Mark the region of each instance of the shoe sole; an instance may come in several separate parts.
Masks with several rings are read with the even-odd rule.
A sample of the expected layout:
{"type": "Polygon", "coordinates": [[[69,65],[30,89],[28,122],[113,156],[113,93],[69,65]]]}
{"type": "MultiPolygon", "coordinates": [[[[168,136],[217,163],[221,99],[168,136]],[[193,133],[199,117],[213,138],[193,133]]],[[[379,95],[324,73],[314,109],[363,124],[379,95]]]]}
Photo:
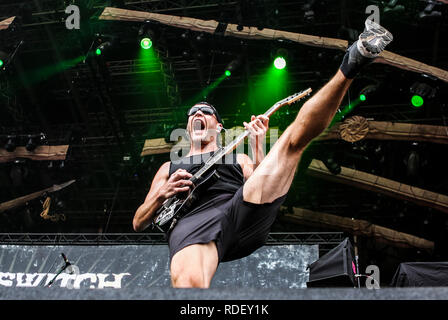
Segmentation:
{"type": "Polygon", "coordinates": [[[392,34],[387,30],[379,25],[375,24],[375,26],[370,29],[363,32],[360,36],[360,40],[364,48],[369,52],[373,54],[378,54],[383,51],[387,44],[391,42],[393,38],[392,34]]]}

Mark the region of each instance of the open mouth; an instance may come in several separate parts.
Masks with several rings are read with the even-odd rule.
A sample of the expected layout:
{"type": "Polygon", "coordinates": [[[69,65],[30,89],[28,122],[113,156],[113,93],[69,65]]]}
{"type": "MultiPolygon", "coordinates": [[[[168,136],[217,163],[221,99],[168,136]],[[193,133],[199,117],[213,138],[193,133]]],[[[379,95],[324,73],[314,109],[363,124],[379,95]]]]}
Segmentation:
{"type": "Polygon", "coordinates": [[[196,118],[193,122],[193,130],[196,131],[201,131],[205,129],[206,127],[205,121],[199,118],[196,118]]]}

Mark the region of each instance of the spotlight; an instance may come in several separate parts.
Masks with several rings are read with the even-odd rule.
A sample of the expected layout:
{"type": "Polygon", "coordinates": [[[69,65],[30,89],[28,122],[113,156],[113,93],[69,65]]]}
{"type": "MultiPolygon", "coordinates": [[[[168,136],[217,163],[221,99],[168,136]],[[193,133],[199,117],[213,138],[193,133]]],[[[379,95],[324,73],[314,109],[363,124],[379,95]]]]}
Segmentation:
{"type": "Polygon", "coordinates": [[[14,49],[11,48],[9,51],[11,53],[5,52],[0,50],[0,69],[3,70],[7,69],[14,59],[14,58],[20,47],[24,42],[22,39],[20,42],[15,45],[14,49]]]}
{"type": "Polygon", "coordinates": [[[310,23],[314,22],[315,17],[315,13],[313,8],[315,0],[308,0],[307,3],[302,6],[302,11],[303,9],[304,13],[303,17],[305,22],[310,23]]]}
{"type": "Polygon", "coordinates": [[[107,41],[102,43],[97,47],[95,52],[97,56],[99,56],[103,54],[106,50],[111,47],[112,44],[111,41],[107,41]]]}
{"type": "Polygon", "coordinates": [[[152,46],[152,40],[150,38],[146,37],[142,38],[144,39],[141,39],[140,44],[142,48],[146,50],[151,48],[152,46]]]}
{"type": "Polygon", "coordinates": [[[402,12],[406,9],[405,8],[403,5],[399,5],[397,4],[399,0],[390,0],[389,3],[387,3],[383,10],[384,13],[397,13],[402,12]]]}
{"type": "Polygon", "coordinates": [[[360,91],[359,98],[360,101],[366,101],[370,96],[371,98],[376,91],[377,91],[378,87],[378,85],[372,84],[365,87],[360,91]]]}
{"type": "Polygon", "coordinates": [[[6,53],[2,51],[0,51],[0,69],[5,67],[6,65],[6,64],[8,57],[7,53],[6,53]]]}
{"type": "Polygon", "coordinates": [[[286,61],[287,61],[289,54],[287,50],[283,48],[279,48],[274,51],[271,52],[271,58],[275,59],[273,64],[276,69],[280,70],[285,68],[287,63],[286,61]]]}
{"type": "Polygon", "coordinates": [[[202,32],[198,34],[195,38],[196,41],[199,42],[204,42],[205,40],[205,36],[202,32]]]}
{"type": "Polygon", "coordinates": [[[421,107],[424,103],[424,99],[421,96],[417,95],[413,95],[411,99],[411,102],[413,106],[419,108],[417,107],[421,107]]]}
{"type": "Polygon", "coordinates": [[[138,34],[140,41],[140,45],[142,49],[147,50],[151,48],[153,44],[154,37],[154,33],[150,28],[149,29],[150,21],[145,21],[145,22],[140,28],[138,34]]]}
{"type": "Polygon", "coordinates": [[[184,59],[189,61],[191,59],[191,55],[190,51],[186,50],[183,50],[182,53],[182,55],[184,59]]]}
{"type": "Polygon", "coordinates": [[[434,18],[438,18],[442,16],[442,12],[434,10],[436,5],[442,4],[434,1],[427,1],[428,4],[427,5],[423,11],[419,13],[419,18],[421,19],[434,18]]]}
{"type": "Polygon", "coordinates": [[[28,141],[25,147],[26,149],[27,150],[31,152],[34,151],[37,146],[37,137],[32,135],[28,135],[28,141]]]}
{"type": "Polygon", "coordinates": [[[417,108],[423,106],[424,102],[424,99],[431,99],[435,97],[436,93],[436,88],[431,87],[431,86],[426,83],[420,82],[415,82],[410,88],[411,98],[411,102],[412,106],[417,107],[417,108]]]}
{"type": "Polygon", "coordinates": [[[276,59],[275,57],[274,64],[275,68],[280,70],[285,68],[286,66],[286,60],[282,57],[277,57],[276,59]]]}
{"type": "Polygon", "coordinates": [[[323,159],[323,163],[332,174],[336,175],[341,173],[341,166],[331,157],[327,157],[329,158],[323,159]]]}
{"type": "Polygon", "coordinates": [[[189,31],[188,30],[186,31],[181,34],[181,38],[185,40],[189,38],[189,31]]]}
{"type": "Polygon", "coordinates": [[[238,58],[233,60],[232,60],[227,66],[225,70],[225,74],[228,78],[234,70],[240,65],[241,61],[241,57],[238,58]]]}
{"type": "Polygon", "coordinates": [[[15,150],[16,146],[16,136],[10,135],[11,136],[7,136],[7,141],[4,148],[9,152],[13,152],[15,150]]]}

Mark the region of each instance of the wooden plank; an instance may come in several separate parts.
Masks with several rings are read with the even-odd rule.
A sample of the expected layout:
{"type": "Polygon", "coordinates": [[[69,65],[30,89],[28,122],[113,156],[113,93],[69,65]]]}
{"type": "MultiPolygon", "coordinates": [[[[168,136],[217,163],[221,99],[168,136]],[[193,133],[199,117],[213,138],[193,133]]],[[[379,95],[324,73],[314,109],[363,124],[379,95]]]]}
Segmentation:
{"type": "Polygon", "coordinates": [[[345,167],[341,167],[341,173],[336,175],[332,174],[325,166],[322,161],[313,159],[310,165],[309,165],[307,173],[312,176],[356,187],[367,190],[384,194],[392,197],[409,201],[421,205],[433,208],[443,212],[448,213],[448,196],[419,188],[388,179],[364,172],[345,167]]]}
{"type": "Polygon", "coordinates": [[[166,143],[165,139],[163,138],[158,138],[154,139],[149,139],[145,140],[144,146],[142,151],[141,153],[141,157],[150,155],[166,153],[170,152],[170,151],[174,144],[172,143],[166,143]]]}
{"type": "Polygon", "coordinates": [[[45,194],[45,193],[49,193],[58,191],[70,185],[76,181],[77,180],[71,180],[59,185],[53,185],[53,186],[21,197],[2,203],[0,203],[0,212],[2,212],[25,204],[30,201],[35,199],[45,194]]]}
{"type": "Polygon", "coordinates": [[[0,21],[0,30],[5,30],[9,28],[10,24],[14,21],[15,17],[15,16],[8,18],[4,20],[0,21]]]}
{"type": "Polygon", "coordinates": [[[338,216],[326,213],[317,212],[301,208],[294,207],[291,213],[286,207],[282,207],[281,210],[284,214],[280,215],[280,219],[286,221],[303,225],[315,226],[340,230],[350,233],[353,235],[375,238],[376,241],[388,244],[396,247],[413,248],[417,248],[432,251],[434,248],[434,242],[408,234],[396,230],[373,224],[369,221],[338,216]]]}
{"type": "MultiPolygon", "coordinates": [[[[448,126],[423,125],[406,123],[399,123],[375,121],[368,121],[369,126],[369,130],[364,139],[388,140],[407,141],[422,141],[443,144],[448,144],[448,126]]],[[[340,130],[340,122],[330,128],[326,129],[322,134],[315,139],[316,141],[341,139],[340,130]]]]}
{"type": "Polygon", "coordinates": [[[24,147],[17,147],[13,152],[9,152],[4,149],[0,149],[0,163],[4,162],[8,162],[18,158],[27,158],[33,160],[39,161],[52,160],[65,160],[69,145],[61,145],[57,146],[38,146],[35,150],[30,152],[24,147]]]}
{"type": "MultiPolygon", "coordinates": [[[[157,21],[164,24],[180,28],[210,33],[214,33],[219,23],[214,20],[205,20],[146,12],[122,9],[118,8],[106,7],[98,19],[104,20],[133,21],[143,22],[146,20],[157,21]]],[[[348,45],[348,41],[339,39],[322,37],[290,32],[265,28],[261,31],[254,27],[249,27],[243,26],[243,30],[238,30],[238,25],[234,24],[228,24],[224,35],[245,38],[265,40],[287,40],[297,42],[306,45],[346,51],[348,45]]],[[[387,51],[383,51],[375,61],[377,63],[382,63],[391,65],[406,70],[431,75],[444,81],[448,82],[448,71],[428,65],[418,61],[387,51]]]]}

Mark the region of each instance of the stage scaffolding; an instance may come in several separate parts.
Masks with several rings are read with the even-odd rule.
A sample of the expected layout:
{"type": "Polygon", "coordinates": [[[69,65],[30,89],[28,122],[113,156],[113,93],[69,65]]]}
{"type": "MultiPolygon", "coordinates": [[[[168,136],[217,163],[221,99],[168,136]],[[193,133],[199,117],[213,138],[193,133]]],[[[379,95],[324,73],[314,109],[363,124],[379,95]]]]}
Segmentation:
{"type": "MultiPolygon", "coordinates": [[[[164,233],[109,233],[105,234],[91,233],[0,233],[0,245],[96,245],[166,245],[167,241],[164,233]]],[[[336,246],[343,240],[344,236],[343,232],[273,232],[269,234],[266,245],[319,245],[319,252],[322,254],[327,252],[336,246]]]]}

